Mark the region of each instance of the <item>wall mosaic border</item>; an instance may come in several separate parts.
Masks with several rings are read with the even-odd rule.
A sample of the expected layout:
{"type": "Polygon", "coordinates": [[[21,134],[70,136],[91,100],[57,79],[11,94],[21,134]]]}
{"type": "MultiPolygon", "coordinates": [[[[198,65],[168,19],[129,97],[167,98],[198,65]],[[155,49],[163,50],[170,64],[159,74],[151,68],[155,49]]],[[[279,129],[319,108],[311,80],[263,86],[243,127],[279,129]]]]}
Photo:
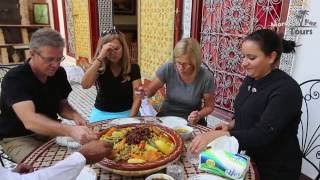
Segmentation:
{"type": "MultiPolygon", "coordinates": [[[[285,23],[286,25],[285,30],[284,39],[288,40],[292,40],[298,43],[299,39],[300,36],[296,34],[291,34],[291,29],[290,27],[299,25],[299,22],[297,16],[298,12],[303,9],[303,6],[306,1],[302,0],[291,0],[289,6],[287,20],[285,23]]],[[[287,54],[283,54],[280,61],[279,68],[284,71],[290,75],[292,75],[293,70],[294,66],[295,58],[295,54],[293,53],[289,53],[287,54]]]]}

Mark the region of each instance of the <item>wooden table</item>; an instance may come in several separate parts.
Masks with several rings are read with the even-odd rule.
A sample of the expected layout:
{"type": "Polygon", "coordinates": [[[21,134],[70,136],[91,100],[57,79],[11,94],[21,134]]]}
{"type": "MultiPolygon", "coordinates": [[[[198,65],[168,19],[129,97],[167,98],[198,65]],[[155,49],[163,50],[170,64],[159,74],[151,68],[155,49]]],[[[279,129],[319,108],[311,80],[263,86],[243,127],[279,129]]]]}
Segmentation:
{"type": "MultiPolygon", "coordinates": [[[[32,164],[35,169],[38,169],[50,166],[63,159],[69,155],[66,147],[57,145],[54,138],[48,142],[38,148],[27,157],[23,162],[27,164],[32,164]]],[[[180,161],[184,164],[185,178],[186,179],[196,174],[200,174],[205,173],[198,170],[197,166],[189,163],[186,157],[186,151],[190,141],[184,142],[184,149],[180,159],[180,161]]],[[[106,170],[102,169],[95,165],[89,166],[94,169],[98,176],[97,180],[112,179],[145,179],[145,177],[124,177],[120,175],[114,174],[106,170]]],[[[210,130],[210,128],[200,125],[192,125],[195,135],[200,134],[206,132],[210,130]]],[[[108,128],[112,124],[112,120],[107,120],[96,123],[91,124],[97,126],[102,130],[108,128]]],[[[257,179],[256,174],[251,163],[248,172],[245,179],[248,180],[253,180],[257,179]]],[[[147,119],[149,123],[152,118],[148,117],[149,118],[137,117],[142,122],[146,122],[147,119]]],[[[160,172],[165,173],[165,169],[160,172]]]]}

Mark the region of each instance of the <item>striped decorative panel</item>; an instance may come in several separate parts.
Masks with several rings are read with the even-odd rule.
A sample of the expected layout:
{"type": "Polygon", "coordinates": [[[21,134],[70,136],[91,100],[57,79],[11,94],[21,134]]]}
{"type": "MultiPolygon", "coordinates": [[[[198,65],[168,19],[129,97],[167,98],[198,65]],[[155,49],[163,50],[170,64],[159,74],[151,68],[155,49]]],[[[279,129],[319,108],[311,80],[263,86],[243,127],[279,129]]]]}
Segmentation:
{"type": "Polygon", "coordinates": [[[143,77],[149,79],[153,78],[155,72],[163,63],[172,58],[173,47],[174,37],[174,24],[175,0],[139,0],[139,6],[140,8],[138,13],[139,21],[139,34],[138,36],[139,40],[138,44],[139,52],[139,63],[141,67],[141,72],[143,77]]]}
{"type": "Polygon", "coordinates": [[[90,30],[88,1],[86,0],[72,0],[73,17],[75,36],[75,42],[76,56],[79,57],[85,57],[89,59],[91,59],[91,43],[90,38],[91,38],[90,34],[90,30]]]}
{"type": "Polygon", "coordinates": [[[68,53],[74,56],[75,54],[75,41],[74,28],[73,15],[72,4],[72,0],[66,0],[65,3],[66,21],[67,34],[66,35],[68,40],[66,45],[68,53]]]}
{"type": "Polygon", "coordinates": [[[101,34],[104,30],[109,29],[111,29],[113,26],[113,14],[112,9],[113,11],[112,4],[112,0],[98,0],[98,4],[99,18],[99,34],[101,34]]]}

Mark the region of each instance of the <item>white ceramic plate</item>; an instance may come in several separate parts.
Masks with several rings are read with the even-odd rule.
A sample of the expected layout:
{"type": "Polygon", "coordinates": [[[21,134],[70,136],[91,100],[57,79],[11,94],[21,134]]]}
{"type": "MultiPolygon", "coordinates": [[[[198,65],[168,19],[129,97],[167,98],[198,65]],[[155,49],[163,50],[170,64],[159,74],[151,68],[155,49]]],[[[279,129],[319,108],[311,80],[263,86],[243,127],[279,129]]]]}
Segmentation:
{"type": "Polygon", "coordinates": [[[170,128],[172,128],[183,125],[187,125],[187,120],[183,118],[174,116],[166,116],[158,118],[162,121],[162,124],[170,128]]]}
{"type": "Polygon", "coordinates": [[[201,175],[196,175],[189,178],[189,180],[226,180],[226,179],[221,177],[209,174],[199,174],[201,175]]]}
{"type": "Polygon", "coordinates": [[[139,120],[135,118],[120,118],[112,120],[112,124],[118,125],[129,124],[136,123],[140,123],[140,120],[139,120]]]}
{"type": "Polygon", "coordinates": [[[86,166],[85,166],[80,173],[76,180],[96,180],[97,178],[96,172],[91,168],[86,166]]]}

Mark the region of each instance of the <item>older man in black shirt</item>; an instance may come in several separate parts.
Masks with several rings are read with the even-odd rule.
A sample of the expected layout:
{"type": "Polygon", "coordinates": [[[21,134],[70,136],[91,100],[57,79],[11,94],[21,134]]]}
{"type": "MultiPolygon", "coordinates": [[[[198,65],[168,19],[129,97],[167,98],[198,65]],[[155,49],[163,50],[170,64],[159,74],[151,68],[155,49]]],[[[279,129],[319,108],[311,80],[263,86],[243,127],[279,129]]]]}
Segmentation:
{"type": "Polygon", "coordinates": [[[1,110],[0,121],[0,143],[7,154],[16,162],[22,161],[29,153],[42,144],[49,137],[62,135],[63,136],[70,136],[82,143],[84,143],[97,138],[93,132],[85,126],[86,120],[69,105],[67,98],[72,89],[67,80],[66,73],[64,69],[60,67],[60,63],[64,58],[63,54],[64,40],[58,32],[50,29],[40,29],[32,35],[30,43],[30,52],[31,58],[24,64],[10,70],[5,76],[2,82],[1,87],[0,106],[1,110]],[[58,122],[57,114],[64,118],[71,119],[75,121],[77,125],[75,126],[64,125],[58,122]]]}

